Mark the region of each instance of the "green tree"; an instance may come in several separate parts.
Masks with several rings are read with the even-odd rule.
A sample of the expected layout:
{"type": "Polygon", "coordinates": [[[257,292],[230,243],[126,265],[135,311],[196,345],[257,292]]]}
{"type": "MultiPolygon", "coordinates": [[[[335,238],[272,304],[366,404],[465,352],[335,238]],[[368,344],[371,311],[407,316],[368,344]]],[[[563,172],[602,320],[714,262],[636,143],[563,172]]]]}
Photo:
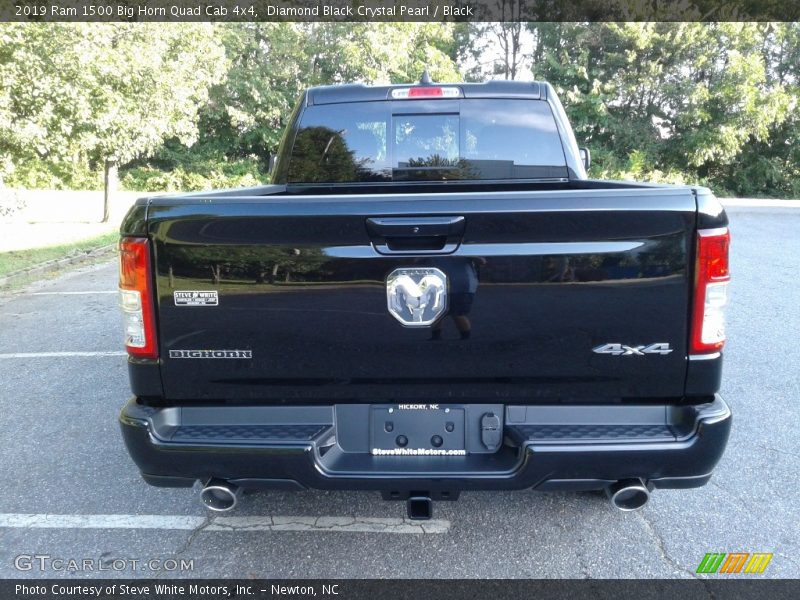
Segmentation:
{"type": "Polygon", "coordinates": [[[241,156],[256,155],[264,162],[276,149],[293,106],[304,89],[311,86],[358,82],[369,83],[408,82],[417,80],[425,67],[429,68],[433,77],[451,81],[460,79],[457,68],[448,54],[452,37],[452,26],[432,23],[378,23],[373,25],[348,23],[261,23],[226,25],[220,30],[230,65],[225,81],[212,90],[208,107],[203,112],[204,131],[208,142],[214,139],[226,148],[235,148],[241,156]]]}
{"type": "Polygon", "coordinates": [[[311,61],[310,81],[315,85],[359,82],[368,83],[410,83],[418,81],[423,70],[427,67],[434,81],[461,81],[461,76],[452,58],[453,48],[453,25],[438,23],[319,23],[302,26],[308,34],[308,45],[311,61]]]}
{"type": "Polygon", "coordinates": [[[224,71],[222,46],[214,39],[210,24],[48,23],[4,24],[0,29],[0,166],[8,183],[62,186],[87,183],[79,178],[111,155],[123,163],[152,152],[168,137],[176,137],[188,144],[197,138],[197,111],[207,101],[209,85],[219,80],[224,71]]]}
{"type": "Polygon", "coordinates": [[[767,86],[784,88],[792,100],[785,119],[777,121],[771,125],[766,136],[753,136],[734,163],[715,169],[713,175],[727,188],[745,196],[777,195],[783,197],[800,198],[800,115],[797,110],[800,106],[800,23],[772,23],[760,25],[763,35],[761,53],[766,69],[767,86]]]}
{"type": "Polygon", "coordinates": [[[457,81],[461,79],[454,60],[455,44],[452,24],[426,23],[238,23],[218,25],[216,33],[225,50],[228,68],[224,80],[210,89],[208,104],[200,111],[199,140],[190,146],[172,138],[153,156],[132,165],[124,181],[128,186],[172,189],[218,187],[227,181],[228,185],[252,184],[265,178],[270,155],[275,152],[294,106],[303,91],[310,86],[360,82],[366,83],[415,82],[427,66],[435,81],[457,81]]]}
{"type": "Polygon", "coordinates": [[[454,33],[459,49],[456,53],[468,81],[482,81],[487,77],[515,80],[521,75],[526,61],[529,57],[523,48],[526,29],[522,21],[523,3],[519,0],[493,0],[484,6],[500,20],[493,22],[460,23],[454,33]]]}
{"type": "Polygon", "coordinates": [[[552,82],[562,97],[581,142],[590,144],[597,159],[594,175],[611,176],[619,175],[718,180],[720,171],[735,164],[746,146],[754,140],[765,140],[786,118],[794,101],[785,84],[770,78],[762,51],[766,41],[764,26],[756,23],[599,23],[587,25],[575,23],[529,24],[534,37],[533,76],[552,82]]]}
{"type": "Polygon", "coordinates": [[[217,34],[223,46],[228,63],[225,79],[210,89],[208,103],[201,112],[201,144],[215,145],[228,156],[240,158],[255,154],[266,161],[270,152],[276,148],[285,125],[300,91],[308,80],[309,61],[304,33],[293,23],[220,24],[217,34]]]}

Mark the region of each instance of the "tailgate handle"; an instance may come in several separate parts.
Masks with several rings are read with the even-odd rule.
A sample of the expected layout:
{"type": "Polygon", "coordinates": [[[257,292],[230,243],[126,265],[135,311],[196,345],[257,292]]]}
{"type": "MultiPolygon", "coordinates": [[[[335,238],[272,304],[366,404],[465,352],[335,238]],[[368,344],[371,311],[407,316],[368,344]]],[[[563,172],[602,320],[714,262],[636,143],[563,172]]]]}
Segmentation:
{"type": "Polygon", "coordinates": [[[382,254],[414,253],[443,254],[454,252],[462,241],[466,222],[463,216],[453,217],[407,217],[367,218],[366,223],[367,231],[375,249],[382,254]]]}

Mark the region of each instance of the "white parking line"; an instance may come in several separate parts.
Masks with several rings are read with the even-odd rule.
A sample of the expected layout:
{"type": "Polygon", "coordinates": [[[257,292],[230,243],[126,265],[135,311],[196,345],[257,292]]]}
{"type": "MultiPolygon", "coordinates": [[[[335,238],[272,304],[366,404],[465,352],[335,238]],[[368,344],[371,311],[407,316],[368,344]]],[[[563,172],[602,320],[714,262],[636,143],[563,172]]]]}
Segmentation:
{"type": "Polygon", "coordinates": [[[88,351],[84,352],[41,352],[19,353],[6,353],[0,354],[0,359],[14,359],[37,358],[49,358],[76,357],[121,356],[125,356],[127,352],[121,351],[88,351]]]}
{"type": "Polygon", "coordinates": [[[109,294],[119,294],[118,290],[101,290],[99,291],[65,291],[43,292],[32,292],[27,295],[35,296],[62,295],[86,295],[109,294]]]}
{"type": "Polygon", "coordinates": [[[120,514],[116,515],[43,514],[0,514],[0,527],[15,528],[34,528],[93,529],[97,528],[106,529],[158,529],[191,530],[203,524],[205,518],[194,516],[131,515],[120,514]]]}
{"type": "Polygon", "coordinates": [[[0,514],[0,528],[81,529],[141,529],[164,530],[192,530],[201,528],[205,531],[229,532],[254,531],[340,532],[407,534],[441,534],[450,530],[450,520],[434,519],[423,522],[400,518],[339,517],[331,516],[243,516],[237,517],[213,516],[208,519],[198,516],[164,515],[117,515],[21,514],[0,514]]]}

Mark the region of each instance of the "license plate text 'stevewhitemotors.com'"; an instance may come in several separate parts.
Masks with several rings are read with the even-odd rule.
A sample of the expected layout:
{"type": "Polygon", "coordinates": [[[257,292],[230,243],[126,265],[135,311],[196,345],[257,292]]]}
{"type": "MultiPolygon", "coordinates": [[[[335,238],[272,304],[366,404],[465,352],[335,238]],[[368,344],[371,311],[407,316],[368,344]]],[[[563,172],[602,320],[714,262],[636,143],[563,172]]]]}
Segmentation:
{"type": "Polygon", "coordinates": [[[370,446],[372,455],[379,456],[466,456],[465,435],[465,410],[460,407],[446,407],[435,404],[400,404],[396,405],[377,405],[370,408],[370,446]]]}

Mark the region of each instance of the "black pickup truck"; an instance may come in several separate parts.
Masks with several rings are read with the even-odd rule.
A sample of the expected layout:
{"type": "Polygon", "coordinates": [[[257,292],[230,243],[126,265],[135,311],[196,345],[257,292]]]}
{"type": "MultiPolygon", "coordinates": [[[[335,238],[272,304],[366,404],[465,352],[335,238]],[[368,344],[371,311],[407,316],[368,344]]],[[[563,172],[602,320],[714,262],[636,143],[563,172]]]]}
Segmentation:
{"type": "Polygon", "coordinates": [[[386,499],[406,500],[410,518],[430,518],[433,500],[455,500],[462,490],[606,490],[614,505],[626,511],[644,506],[654,488],[690,488],[705,485],[727,444],[731,411],[719,395],[728,268],[728,218],[708,189],[587,179],[588,153],[578,147],[563,108],[549,83],[434,84],[425,79],[420,84],[384,86],[345,85],[308,89],[292,114],[273,168],[273,186],[144,198],[136,202],[122,224],[120,288],[132,394],[120,417],[125,444],[147,483],[163,487],[202,485],[201,499],[212,510],[230,510],[244,489],[299,490],[307,488],[380,491],[386,499]]]}

